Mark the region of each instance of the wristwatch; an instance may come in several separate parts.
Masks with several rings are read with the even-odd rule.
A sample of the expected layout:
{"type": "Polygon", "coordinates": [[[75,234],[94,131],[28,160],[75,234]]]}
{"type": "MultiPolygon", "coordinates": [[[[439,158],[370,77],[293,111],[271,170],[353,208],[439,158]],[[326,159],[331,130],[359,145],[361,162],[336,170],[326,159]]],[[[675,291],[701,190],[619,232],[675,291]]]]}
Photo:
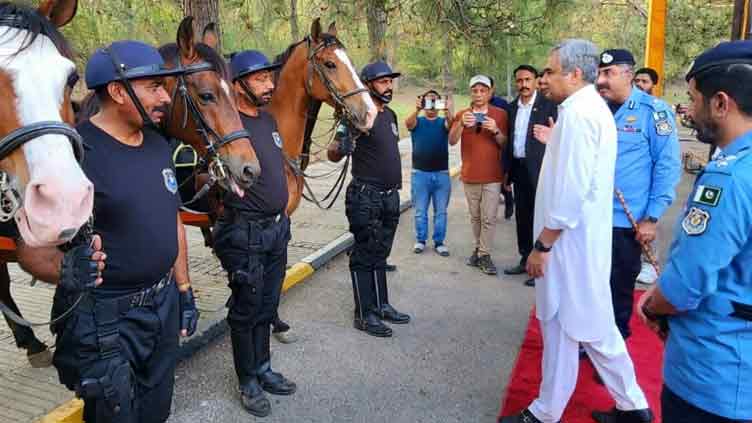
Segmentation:
{"type": "Polygon", "coordinates": [[[536,240],[534,244],[534,248],[535,250],[540,252],[547,253],[551,251],[552,247],[546,247],[540,240],[536,240]]]}

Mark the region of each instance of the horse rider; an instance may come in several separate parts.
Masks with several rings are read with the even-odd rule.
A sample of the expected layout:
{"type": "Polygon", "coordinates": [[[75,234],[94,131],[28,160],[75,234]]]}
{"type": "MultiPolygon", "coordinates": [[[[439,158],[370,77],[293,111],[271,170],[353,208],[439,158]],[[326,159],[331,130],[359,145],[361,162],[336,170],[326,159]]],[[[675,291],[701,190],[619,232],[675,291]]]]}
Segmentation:
{"type": "Polygon", "coordinates": [[[271,324],[276,319],[288,257],[288,243],[290,239],[290,222],[286,212],[288,194],[282,141],[274,117],[262,108],[271,101],[274,90],[274,70],[280,66],[272,63],[259,51],[248,50],[233,55],[230,64],[234,89],[243,126],[248,131],[262,170],[260,177],[242,197],[228,191],[223,198],[224,210],[214,229],[214,250],[228,274],[231,291],[227,321],[230,327],[234,365],[238,379],[242,406],[253,416],[264,417],[271,413],[271,405],[263,391],[276,395],[291,395],[297,390],[296,384],[271,368],[270,338],[271,324]]]}
{"type": "Polygon", "coordinates": [[[76,127],[84,141],[86,156],[82,169],[94,185],[95,195],[92,229],[96,235],[88,237],[85,228],[81,230],[65,255],[57,249],[33,249],[21,245],[18,252],[20,265],[31,273],[51,282],[59,281],[53,303],[53,316],[74,307],[73,314],[52,329],[58,337],[53,361],[62,383],[84,400],[83,419],[88,423],[153,423],[166,421],[170,413],[179,336],[193,335],[199,316],[188,276],[185,231],[179,216],[177,186],[168,143],[154,128],[165,117],[170,98],[163,85],[164,78],[177,73],[166,68],[156,48],[137,41],[118,41],[95,52],[86,65],[85,78],[88,88],[94,91],[101,106],[99,112],[76,127]]]}
{"type": "Polygon", "coordinates": [[[397,324],[407,324],[411,316],[398,311],[390,304],[387,287],[386,268],[400,216],[401,162],[398,146],[399,136],[397,115],[387,104],[392,100],[394,79],[401,75],[393,71],[388,64],[378,61],[367,65],[362,69],[361,78],[366,85],[378,109],[378,114],[370,133],[357,135],[346,125],[340,126],[336,139],[328,148],[328,159],[337,162],[347,155],[352,155],[352,181],[346,191],[346,212],[350,230],[355,240],[350,255],[349,266],[353,285],[355,308],[354,327],[376,337],[391,337],[392,329],[381,321],[385,320],[397,324]]]}

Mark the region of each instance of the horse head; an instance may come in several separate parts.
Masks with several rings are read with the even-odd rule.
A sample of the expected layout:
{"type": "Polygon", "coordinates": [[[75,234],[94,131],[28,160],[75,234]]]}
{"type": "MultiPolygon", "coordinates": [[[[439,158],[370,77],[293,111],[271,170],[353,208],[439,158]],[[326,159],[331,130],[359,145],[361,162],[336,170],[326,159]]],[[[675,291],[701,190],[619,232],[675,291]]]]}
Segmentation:
{"type": "Polygon", "coordinates": [[[243,190],[249,188],[260,174],[260,164],[250,142],[248,133],[243,128],[229,82],[227,66],[223,58],[210,46],[194,41],[193,17],[186,17],[180,24],[177,34],[177,42],[160,47],[160,52],[169,67],[183,67],[185,75],[167,79],[166,88],[172,95],[171,109],[165,122],[165,133],[190,145],[207,161],[210,174],[227,190],[243,196],[243,190]]]}
{"type": "Polygon", "coordinates": [[[78,162],[83,154],[81,139],[69,124],[75,123],[70,99],[71,91],[78,78],[70,49],[58,29],[72,20],[77,10],[77,0],[43,0],[37,10],[7,2],[0,3],[0,98],[0,221],[14,220],[24,242],[33,247],[54,246],[69,241],[90,216],[93,204],[93,186],[84,174],[78,162]]]}
{"type": "Polygon", "coordinates": [[[308,44],[308,55],[307,90],[309,95],[315,99],[326,103],[343,113],[354,126],[364,132],[371,128],[377,114],[377,109],[367,89],[362,82],[346,52],[344,45],[338,40],[335,22],[331,24],[326,32],[322,31],[319,19],[315,19],[312,25],[310,34],[307,38],[308,44]]]}

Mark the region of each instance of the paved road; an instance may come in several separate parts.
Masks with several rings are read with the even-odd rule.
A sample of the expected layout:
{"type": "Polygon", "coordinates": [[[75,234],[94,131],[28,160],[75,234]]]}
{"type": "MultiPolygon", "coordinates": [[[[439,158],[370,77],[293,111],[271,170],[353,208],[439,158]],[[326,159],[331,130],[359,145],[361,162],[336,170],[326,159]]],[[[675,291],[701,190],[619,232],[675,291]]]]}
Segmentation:
{"type": "MultiPolygon", "coordinates": [[[[340,257],[303,284],[291,290],[284,299],[280,314],[290,321],[303,340],[291,345],[273,344],[273,366],[298,382],[299,390],[293,397],[272,397],[273,412],[263,422],[410,422],[492,422],[498,411],[500,398],[521,341],[534,295],[533,290],[522,285],[523,277],[489,277],[463,264],[464,256],[472,250],[464,196],[461,185],[455,181],[449,213],[449,242],[453,255],[444,259],[429,249],[421,255],[412,254],[413,234],[413,211],[403,214],[391,260],[400,268],[391,278],[390,295],[395,306],[413,315],[414,321],[406,326],[395,326],[393,339],[380,339],[368,336],[352,328],[352,292],[345,257],[340,257]]],[[[228,335],[180,365],[175,397],[173,423],[201,421],[241,422],[254,420],[239,406],[228,335]]],[[[500,266],[516,260],[512,222],[503,222],[498,229],[498,253],[494,256],[500,266]]]]}

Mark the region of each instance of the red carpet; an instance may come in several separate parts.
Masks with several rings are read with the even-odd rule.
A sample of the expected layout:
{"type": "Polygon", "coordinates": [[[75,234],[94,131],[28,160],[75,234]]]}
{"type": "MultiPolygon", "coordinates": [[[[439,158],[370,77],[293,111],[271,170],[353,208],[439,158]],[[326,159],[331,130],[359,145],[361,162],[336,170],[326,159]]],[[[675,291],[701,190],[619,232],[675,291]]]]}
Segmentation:
{"type": "MultiPolygon", "coordinates": [[[[537,396],[541,378],[542,340],[539,324],[532,310],[526,334],[502,402],[501,416],[517,413],[528,406],[537,396]]],[[[628,348],[636,369],[638,382],[646,394],[649,404],[656,416],[655,421],[660,422],[660,395],[662,384],[663,342],[634,315],[631,322],[632,334],[627,343],[628,348]]],[[[613,407],[614,403],[604,386],[597,384],[594,379],[594,369],[589,360],[581,360],[577,386],[562,419],[563,423],[594,423],[590,415],[593,410],[607,410],[613,407]]],[[[643,292],[635,293],[635,302],[643,292]]]]}

